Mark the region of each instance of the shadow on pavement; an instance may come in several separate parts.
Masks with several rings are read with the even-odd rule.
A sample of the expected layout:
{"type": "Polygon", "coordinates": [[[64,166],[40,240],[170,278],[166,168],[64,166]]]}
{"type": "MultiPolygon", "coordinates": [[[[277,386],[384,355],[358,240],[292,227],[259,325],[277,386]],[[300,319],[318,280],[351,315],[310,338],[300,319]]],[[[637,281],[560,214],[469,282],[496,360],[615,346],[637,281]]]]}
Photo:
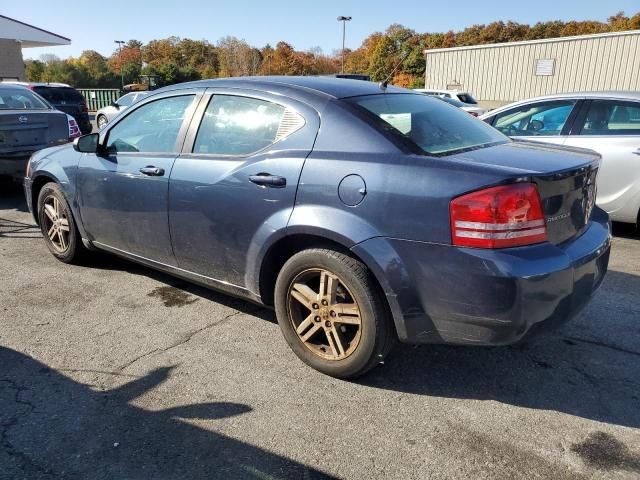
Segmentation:
{"type": "MultiPolygon", "coordinates": [[[[637,319],[637,294],[640,290],[640,277],[610,270],[599,294],[586,312],[555,333],[527,340],[523,343],[510,347],[480,348],[427,345],[418,347],[399,346],[384,368],[377,368],[359,382],[372,387],[417,394],[461,399],[492,400],[522,407],[555,411],[612,424],[640,428],[640,351],[638,339],[640,335],[637,319]]],[[[140,265],[107,254],[95,253],[86,267],[123,271],[152,278],[167,285],[168,289],[186,292],[272,322],[276,321],[272,311],[239,299],[201,287],[140,265]]],[[[0,208],[18,208],[25,203],[17,188],[11,196],[0,195],[0,208]]],[[[614,224],[614,235],[640,239],[636,229],[629,225],[614,224]]]]}
{"type": "MultiPolygon", "coordinates": [[[[522,343],[508,347],[483,348],[430,345],[399,348],[387,361],[385,367],[376,369],[360,382],[371,387],[416,394],[460,399],[491,400],[521,407],[554,411],[602,422],[636,428],[640,428],[640,350],[639,346],[640,330],[637,320],[637,300],[627,299],[618,303],[608,301],[613,295],[603,290],[586,312],[559,330],[529,339],[522,343]]],[[[640,277],[610,270],[602,289],[615,292],[622,284],[629,297],[640,291],[640,277]]]]}
{"type": "Polygon", "coordinates": [[[93,478],[151,478],[192,479],[207,478],[312,479],[331,478],[324,473],[242,442],[187,423],[184,419],[215,420],[251,412],[249,405],[219,402],[183,406],[157,411],[146,410],[134,405],[132,401],[157,387],[169,377],[172,367],[160,368],[110,391],[96,391],[65,376],[28,356],[7,348],[0,347],[0,461],[2,478],[93,478]]]}

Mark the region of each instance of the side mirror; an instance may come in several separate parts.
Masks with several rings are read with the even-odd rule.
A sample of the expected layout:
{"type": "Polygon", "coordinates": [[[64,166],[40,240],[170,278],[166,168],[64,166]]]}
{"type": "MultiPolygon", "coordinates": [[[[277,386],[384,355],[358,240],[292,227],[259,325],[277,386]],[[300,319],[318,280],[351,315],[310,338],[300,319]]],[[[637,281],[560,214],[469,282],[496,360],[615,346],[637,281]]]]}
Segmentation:
{"type": "Polygon", "coordinates": [[[120,106],[116,101],[112,101],[110,105],[117,109],[121,108],[120,107],[120,106]]]}
{"type": "Polygon", "coordinates": [[[73,142],[73,146],[74,150],[84,153],[96,153],[98,150],[99,133],[92,133],[76,138],[73,142]]]}

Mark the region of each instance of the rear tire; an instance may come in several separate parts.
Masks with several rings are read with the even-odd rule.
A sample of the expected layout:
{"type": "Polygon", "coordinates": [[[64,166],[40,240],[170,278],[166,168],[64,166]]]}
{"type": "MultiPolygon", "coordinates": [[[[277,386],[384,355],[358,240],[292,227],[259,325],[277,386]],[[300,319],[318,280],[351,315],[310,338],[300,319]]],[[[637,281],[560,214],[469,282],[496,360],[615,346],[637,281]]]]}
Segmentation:
{"type": "Polygon", "coordinates": [[[38,222],[46,244],[51,253],[62,262],[75,264],[80,263],[87,253],[83,243],[70,207],[59,185],[51,182],[44,185],[39,193],[37,206],[38,222]]]}
{"type": "Polygon", "coordinates": [[[275,303],[277,319],[285,339],[296,355],[309,366],[323,373],[337,378],[350,379],[360,376],[383,361],[394,345],[396,338],[389,312],[382,293],[370,271],[359,260],[333,250],[317,248],[302,251],[293,256],[284,264],[277,278],[275,289],[275,303]]]}

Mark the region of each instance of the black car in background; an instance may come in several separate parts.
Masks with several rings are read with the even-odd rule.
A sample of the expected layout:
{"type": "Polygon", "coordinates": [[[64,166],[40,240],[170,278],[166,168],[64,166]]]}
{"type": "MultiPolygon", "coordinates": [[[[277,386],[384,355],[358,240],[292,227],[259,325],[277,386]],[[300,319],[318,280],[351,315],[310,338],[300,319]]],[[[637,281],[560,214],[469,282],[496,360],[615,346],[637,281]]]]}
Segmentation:
{"type": "Polygon", "coordinates": [[[81,93],[67,84],[57,83],[16,82],[16,84],[24,86],[40,95],[50,104],[57,109],[72,116],[77,122],[83,135],[92,132],[92,126],[90,122],[87,104],[85,99],[81,93]]]}
{"type": "Polygon", "coordinates": [[[0,176],[23,178],[30,155],[40,149],[66,143],[71,139],[80,135],[76,121],[67,114],[52,107],[41,97],[32,91],[22,86],[0,83],[0,176]]]}

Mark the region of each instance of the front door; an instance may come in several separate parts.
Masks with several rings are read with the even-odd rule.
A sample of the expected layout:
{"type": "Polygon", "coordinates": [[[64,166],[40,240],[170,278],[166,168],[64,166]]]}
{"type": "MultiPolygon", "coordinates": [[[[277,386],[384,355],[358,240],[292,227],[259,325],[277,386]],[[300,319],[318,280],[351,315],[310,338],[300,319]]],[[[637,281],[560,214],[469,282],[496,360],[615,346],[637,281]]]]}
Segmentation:
{"type": "Polygon", "coordinates": [[[91,240],[99,244],[169,265],[175,265],[175,258],[172,251],[168,223],[168,185],[170,173],[182,142],[188,120],[192,117],[195,94],[176,94],[141,104],[112,125],[101,137],[101,148],[98,154],[84,154],[79,163],[77,184],[81,218],[91,240]]]}
{"type": "Polygon", "coordinates": [[[564,144],[567,133],[565,127],[570,116],[577,103],[574,99],[551,100],[532,103],[515,107],[497,114],[492,124],[496,128],[508,136],[525,140],[534,140],[549,143],[564,144]]]}
{"type": "Polygon", "coordinates": [[[292,104],[280,98],[274,99],[267,95],[258,96],[254,93],[249,96],[235,92],[231,94],[216,94],[204,99],[195,118],[183,153],[175,162],[170,181],[170,225],[174,251],[180,268],[211,278],[239,286],[245,286],[247,256],[264,242],[263,238],[286,225],[294,205],[298,181],[305,159],[312,149],[319,126],[319,120],[316,112],[301,104],[292,104]]]}

